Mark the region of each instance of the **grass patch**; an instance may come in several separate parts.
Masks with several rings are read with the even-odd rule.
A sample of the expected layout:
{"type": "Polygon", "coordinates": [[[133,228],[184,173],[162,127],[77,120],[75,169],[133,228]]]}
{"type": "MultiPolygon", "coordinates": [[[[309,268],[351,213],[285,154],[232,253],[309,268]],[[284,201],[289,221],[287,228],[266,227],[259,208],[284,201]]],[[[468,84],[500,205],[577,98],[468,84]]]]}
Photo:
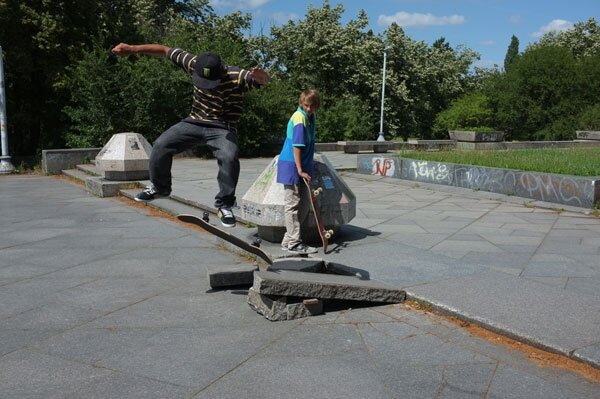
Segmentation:
{"type": "Polygon", "coordinates": [[[476,150],[461,150],[430,152],[415,151],[399,152],[400,157],[431,161],[473,165],[480,166],[502,168],[580,176],[600,176],[600,147],[598,148],[572,148],[558,149],[554,148],[542,149],[507,150],[488,151],[476,150]]]}

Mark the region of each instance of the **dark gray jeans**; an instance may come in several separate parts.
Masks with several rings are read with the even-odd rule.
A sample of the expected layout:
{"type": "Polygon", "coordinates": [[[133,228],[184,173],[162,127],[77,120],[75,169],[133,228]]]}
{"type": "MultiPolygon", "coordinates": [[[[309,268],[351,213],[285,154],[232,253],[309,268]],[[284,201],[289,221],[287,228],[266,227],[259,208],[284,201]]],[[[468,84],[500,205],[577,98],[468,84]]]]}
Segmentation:
{"type": "Polygon", "coordinates": [[[235,192],[238,181],[240,169],[237,135],[233,132],[225,129],[205,127],[185,122],[179,122],[161,134],[153,145],[149,164],[149,173],[151,182],[160,193],[170,193],[172,184],[172,177],[171,172],[173,156],[197,144],[205,144],[209,146],[218,162],[219,170],[217,177],[220,192],[215,197],[215,207],[227,206],[232,207],[236,201],[235,192]]]}

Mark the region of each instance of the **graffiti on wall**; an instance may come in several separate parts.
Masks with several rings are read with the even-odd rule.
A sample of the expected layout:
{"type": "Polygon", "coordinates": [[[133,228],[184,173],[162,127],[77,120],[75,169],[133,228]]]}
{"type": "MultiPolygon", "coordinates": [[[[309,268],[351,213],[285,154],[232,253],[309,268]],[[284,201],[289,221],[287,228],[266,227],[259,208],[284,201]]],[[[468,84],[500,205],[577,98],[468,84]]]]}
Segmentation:
{"type": "Polygon", "coordinates": [[[450,168],[446,164],[434,162],[422,161],[410,161],[410,166],[408,170],[409,175],[415,180],[424,181],[440,182],[445,181],[452,181],[452,176],[450,173],[450,168]]]}
{"type": "Polygon", "coordinates": [[[393,177],[395,170],[395,164],[394,160],[386,158],[380,157],[375,157],[371,159],[371,175],[378,175],[386,177],[393,177]]]}

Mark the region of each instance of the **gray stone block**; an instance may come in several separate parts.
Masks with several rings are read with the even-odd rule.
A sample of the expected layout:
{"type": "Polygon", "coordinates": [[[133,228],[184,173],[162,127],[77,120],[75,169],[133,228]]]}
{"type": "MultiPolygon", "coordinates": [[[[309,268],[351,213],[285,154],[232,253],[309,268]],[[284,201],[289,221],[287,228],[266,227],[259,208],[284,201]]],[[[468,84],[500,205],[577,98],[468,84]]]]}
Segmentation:
{"type": "Polygon", "coordinates": [[[256,265],[244,264],[208,267],[207,272],[208,281],[211,288],[219,288],[243,285],[251,285],[253,282],[253,273],[259,269],[256,265]]]}
{"type": "Polygon", "coordinates": [[[308,298],[354,300],[358,301],[392,303],[399,303],[405,299],[405,292],[401,290],[373,280],[361,280],[352,276],[344,276],[329,274],[294,272],[282,270],[276,272],[268,271],[255,272],[253,289],[262,294],[289,296],[308,298]]]}
{"type": "Polygon", "coordinates": [[[325,269],[325,265],[323,259],[301,258],[285,258],[274,260],[273,264],[266,269],[269,271],[273,271],[282,270],[303,272],[322,273],[325,269]]]}
{"type": "Polygon", "coordinates": [[[584,140],[600,140],[600,131],[576,131],[576,135],[577,139],[584,140]]]}
{"type": "Polygon", "coordinates": [[[504,132],[500,131],[485,132],[479,131],[449,131],[449,135],[450,139],[459,141],[474,142],[499,142],[503,141],[504,137],[504,132]]]}
{"type": "Polygon", "coordinates": [[[100,177],[86,177],[85,180],[86,190],[102,198],[107,197],[112,197],[117,196],[121,188],[121,184],[114,182],[110,182],[100,177]]]}
{"type": "Polygon", "coordinates": [[[42,168],[45,174],[58,174],[62,172],[62,170],[71,168],[78,164],[94,159],[101,149],[99,148],[89,148],[85,149],[66,149],[44,150],[42,152],[42,168]]]}
{"type": "Polygon", "coordinates": [[[321,300],[314,298],[308,299],[292,297],[270,295],[266,295],[259,293],[251,287],[248,294],[248,303],[251,308],[269,320],[274,321],[290,320],[307,317],[323,313],[323,305],[321,300]]]}

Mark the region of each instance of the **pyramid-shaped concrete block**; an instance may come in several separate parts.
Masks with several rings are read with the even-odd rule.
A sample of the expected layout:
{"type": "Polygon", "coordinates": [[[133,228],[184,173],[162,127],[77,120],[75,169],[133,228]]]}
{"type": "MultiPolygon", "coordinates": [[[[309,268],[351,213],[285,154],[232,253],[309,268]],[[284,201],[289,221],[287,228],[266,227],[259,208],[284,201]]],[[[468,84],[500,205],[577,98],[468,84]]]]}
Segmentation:
{"type": "MultiPolygon", "coordinates": [[[[285,231],[284,210],[284,185],[276,182],[278,156],[276,156],[263,171],[245,194],[240,203],[243,217],[258,226],[258,233],[261,238],[274,242],[280,241],[285,231]]],[[[326,228],[336,231],[342,225],[349,222],[356,216],[356,197],[323,154],[314,154],[315,168],[312,184],[313,188],[321,187],[322,191],[317,198],[321,218],[326,228]]],[[[303,239],[310,241],[318,240],[314,215],[311,211],[302,230],[303,239]]]]}
{"type": "Polygon", "coordinates": [[[140,133],[127,132],[113,135],[109,141],[98,154],[95,159],[97,167],[104,172],[104,175],[107,180],[144,180],[148,179],[149,175],[148,169],[149,165],[149,159],[152,147],[144,137],[140,133]]]}

